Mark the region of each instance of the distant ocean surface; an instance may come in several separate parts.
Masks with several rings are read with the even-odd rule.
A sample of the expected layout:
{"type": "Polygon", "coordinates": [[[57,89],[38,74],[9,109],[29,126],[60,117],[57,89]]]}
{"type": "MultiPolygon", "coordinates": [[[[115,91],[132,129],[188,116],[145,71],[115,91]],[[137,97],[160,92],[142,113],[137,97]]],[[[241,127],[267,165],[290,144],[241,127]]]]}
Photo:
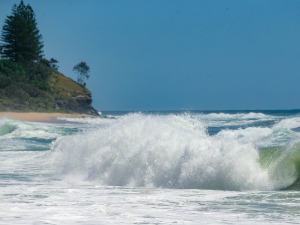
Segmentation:
{"type": "Polygon", "coordinates": [[[131,112],[102,112],[103,118],[86,118],[72,119],[62,118],[56,123],[23,122],[0,117],[0,224],[33,224],[37,225],[56,224],[104,225],[111,224],[271,224],[300,224],[300,110],[279,111],[203,111],[131,112]]]}

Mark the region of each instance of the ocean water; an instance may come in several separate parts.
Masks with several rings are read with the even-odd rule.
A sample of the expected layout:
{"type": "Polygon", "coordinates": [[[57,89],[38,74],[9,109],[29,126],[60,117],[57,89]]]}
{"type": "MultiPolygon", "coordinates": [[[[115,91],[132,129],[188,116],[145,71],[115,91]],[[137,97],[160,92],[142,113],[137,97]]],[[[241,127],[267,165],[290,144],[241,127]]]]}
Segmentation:
{"type": "Polygon", "coordinates": [[[0,224],[119,224],[298,224],[300,220],[300,111],[293,111],[278,111],[170,112],[103,112],[104,118],[87,118],[73,119],[61,118],[55,123],[23,122],[0,117],[0,224]]]}

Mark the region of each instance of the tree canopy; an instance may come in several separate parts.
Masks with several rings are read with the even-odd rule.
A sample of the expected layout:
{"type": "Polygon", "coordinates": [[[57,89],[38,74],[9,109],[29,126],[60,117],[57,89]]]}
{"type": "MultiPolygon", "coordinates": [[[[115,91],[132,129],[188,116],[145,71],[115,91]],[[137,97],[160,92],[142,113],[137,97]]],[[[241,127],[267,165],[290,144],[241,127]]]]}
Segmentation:
{"type": "Polygon", "coordinates": [[[43,46],[42,37],[38,30],[34,12],[30,5],[25,5],[23,0],[21,0],[20,4],[18,5],[15,4],[12,9],[12,14],[6,18],[3,28],[1,38],[4,43],[4,50],[2,56],[16,62],[30,62],[41,59],[43,54],[42,50],[43,46]]]}
{"type": "Polygon", "coordinates": [[[74,66],[73,69],[77,74],[78,75],[77,78],[77,82],[80,84],[85,86],[87,84],[84,81],[84,80],[89,78],[90,76],[90,69],[88,65],[87,66],[86,62],[83,61],[79,63],[74,66]]]}

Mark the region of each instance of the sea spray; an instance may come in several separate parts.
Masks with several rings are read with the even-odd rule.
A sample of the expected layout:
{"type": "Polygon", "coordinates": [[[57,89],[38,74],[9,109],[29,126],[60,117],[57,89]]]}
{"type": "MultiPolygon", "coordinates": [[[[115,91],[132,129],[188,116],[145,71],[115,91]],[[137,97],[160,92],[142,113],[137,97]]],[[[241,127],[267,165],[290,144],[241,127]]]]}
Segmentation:
{"type": "MultiPolygon", "coordinates": [[[[0,197],[0,224],[37,224],[199,224],[199,220],[205,224],[298,224],[300,217],[299,147],[300,133],[298,112],[281,112],[275,111],[268,114],[241,112],[188,113],[179,112],[175,115],[169,112],[155,112],[158,116],[148,115],[148,113],[126,115],[117,111],[117,119],[92,118],[62,119],[57,123],[33,123],[17,121],[8,121],[13,125],[17,125],[15,130],[0,136],[0,182],[1,186],[0,197]],[[237,192],[223,190],[242,190],[237,192]],[[210,132],[211,127],[218,128],[210,132]]],[[[0,124],[6,123],[5,119],[0,119],[0,124]]],[[[116,114],[109,112],[114,118],[116,114]]]]}
{"type": "Polygon", "coordinates": [[[159,116],[159,115],[131,114],[111,121],[104,126],[100,126],[87,132],[63,139],[54,145],[53,158],[58,169],[57,173],[63,176],[76,176],[82,179],[100,183],[104,185],[179,188],[218,189],[229,190],[245,190],[266,189],[270,188],[267,171],[261,168],[258,161],[258,150],[250,143],[243,142],[238,139],[221,138],[223,136],[209,136],[203,123],[188,114],[159,116]]]}

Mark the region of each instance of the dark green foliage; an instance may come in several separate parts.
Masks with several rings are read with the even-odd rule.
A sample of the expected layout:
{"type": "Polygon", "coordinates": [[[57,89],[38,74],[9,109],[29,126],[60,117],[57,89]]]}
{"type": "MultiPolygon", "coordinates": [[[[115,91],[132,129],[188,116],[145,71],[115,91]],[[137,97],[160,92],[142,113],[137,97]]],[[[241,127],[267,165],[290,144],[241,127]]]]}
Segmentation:
{"type": "Polygon", "coordinates": [[[24,81],[26,78],[26,72],[23,66],[14,62],[7,60],[1,60],[0,63],[0,88],[4,88],[12,84],[12,83],[16,83],[24,81]]]}
{"type": "Polygon", "coordinates": [[[53,58],[52,58],[49,60],[48,60],[44,58],[39,61],[46,66],[55,70],[58,71],[59,66],[58,65],[59,61],[53,58]]]}
{"type": "Polygon", "coordinates": [[[42,37],[38,30],[34,12],[30,5],[25,5],[22,0],[19,5],[14,5],[12,9],[12,14],[6,18],[1,38],[4,43],[4,50],[2,54],[4,58],[7,58],[16,62],[30,62],[38,60],[42,58],[42,47],[43,49],[42,37]]]}
{"type": "Polygon", "coordinates": [[[23,89],[30,86],[30,88],[27,88],[29,92],[32,90],[39,89],[44,90],[48,90],[49,88],[48,80],[51,75],[51,69],[44,65],[40,63],[17,63],[12,61],[6,60],[0,60],[0,88],[9,89],[11,85],[16,85],[20,88],[23,89]]]}
{"type": "Polygon", "coordinates": [[[87,65],[85,61],[84,63],[83,61],[77,64],[73,67],[73,72],[74,70],[77,74],[77,82],[82,85],[84,86],[87,84],[84,81],[84,80],[89,78],[90,77],[89,72],[90,74],[90,69],[88,65],[87,65]]]}
{"type": "Polygon", "coordinates": [[[12,82],[12,80],[5,76],[6,75],[0,74],[0,89],[3,89],[10,85],[12,82]]]}
{"type": "Polygon", "coordinates": [[[48,85],[48,78],[50,77],[51,73],[51,69],[43,64],[41,63],[28,63],[23,65],[25,66],[27,73],[27,81],[32,84],[36,87],[43,90],[47,90],[49,88],[48,85]]]}

